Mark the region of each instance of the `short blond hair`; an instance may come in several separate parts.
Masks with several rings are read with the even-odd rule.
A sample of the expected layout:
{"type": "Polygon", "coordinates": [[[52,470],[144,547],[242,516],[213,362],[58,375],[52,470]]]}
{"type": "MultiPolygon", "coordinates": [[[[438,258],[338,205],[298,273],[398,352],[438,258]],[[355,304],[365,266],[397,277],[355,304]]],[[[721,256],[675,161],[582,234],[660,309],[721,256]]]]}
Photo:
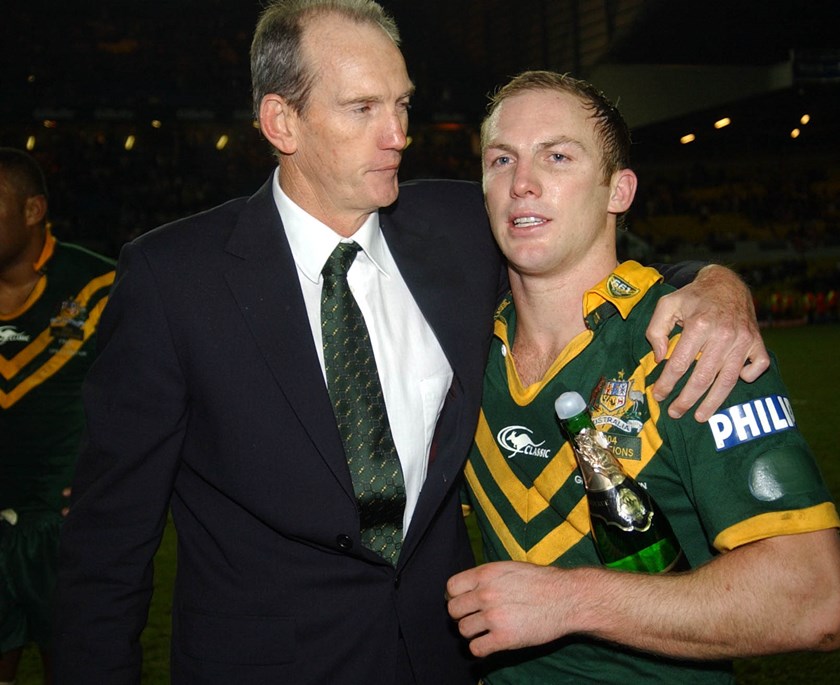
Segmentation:
{"type": "Polygon", "coordinates": [[[491,95],[487,110],[487,114],[481,126],[481,151],[486,150],[489,120],[504,101],[523,92],[546,90],[569,94],[579,99],[585,108],[592,112],[592,117],[596,120],[595,129],[601,145],[601,165],[605,181],[608,182],[614,172],[629,167],[630,163],[631,136],[626,122],[616,106],[600,91],[589,82],[573,78],[567,74],[540,70],[530,70],[519,74],[491,95]]]}

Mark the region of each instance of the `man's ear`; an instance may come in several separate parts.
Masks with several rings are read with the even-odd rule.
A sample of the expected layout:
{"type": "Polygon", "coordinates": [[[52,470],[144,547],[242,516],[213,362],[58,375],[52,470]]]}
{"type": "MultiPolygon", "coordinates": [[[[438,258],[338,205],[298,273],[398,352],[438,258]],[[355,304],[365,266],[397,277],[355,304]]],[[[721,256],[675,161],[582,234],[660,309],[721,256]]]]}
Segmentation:
{"type": "Polygon", "coordinates": [[[629,209],[633,201],[637,187],[637,178],[634,172],[629,169],[621,169],[612,175],[610,186],[611,186],[610,201],[608,207],[608,212],[616,214],[622,214],[629,209]]]}
{"type": "Polygon", "coordinates": [[[297,150],[296,124],[299,117],[297,113],[288,103],[285,99],[278,95],[270,93],[264,96],[260,104],[259,117],[260,128],[264,137],[282,154],[293,154],[297,150]]]}
{"type": "Polygon", "coordinates": [[[28,226],[34,226],[43,223],[45,219],[47,211],[47,201],[45,195],[35,195],[26,198],[24,210],[25,214],[25,219],[28,226]]]}

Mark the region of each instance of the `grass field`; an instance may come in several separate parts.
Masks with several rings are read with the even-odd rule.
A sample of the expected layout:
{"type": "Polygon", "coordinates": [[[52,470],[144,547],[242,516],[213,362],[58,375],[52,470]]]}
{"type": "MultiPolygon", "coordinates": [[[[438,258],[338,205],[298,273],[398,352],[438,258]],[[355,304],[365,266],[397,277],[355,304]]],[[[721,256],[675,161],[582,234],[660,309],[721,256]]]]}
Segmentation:
{"type": "MultiPolygon", "coordinates": [[[[765,330],[766,343],[779,357],[782,373],[789,388],[797,422],[813,448],[827,482],[836,499],[840,500],[840,459],[837,454],[837,428],[834,424],[840,417],[835,389],[840,388],[840,364],[832,360],[840,347],[840,325],[765,330]]],[[[168,682],[168,645],[170,626],[170,592],[174,570],[175,548],[174,532],[169,528],[156,558],[155,590],[148,624],[142,638],[145,655],[143,681],[146,685],[162,685],[168,682]]],[[[835,685],[840,671],[840,651],[829,654],[796,654],[747,660],[737,663],[738,682],[743,685],[835,685]]],[[[40,685],[40,665],[35,650],[28,650],[25,655],[17,685],[40,685]]]]}

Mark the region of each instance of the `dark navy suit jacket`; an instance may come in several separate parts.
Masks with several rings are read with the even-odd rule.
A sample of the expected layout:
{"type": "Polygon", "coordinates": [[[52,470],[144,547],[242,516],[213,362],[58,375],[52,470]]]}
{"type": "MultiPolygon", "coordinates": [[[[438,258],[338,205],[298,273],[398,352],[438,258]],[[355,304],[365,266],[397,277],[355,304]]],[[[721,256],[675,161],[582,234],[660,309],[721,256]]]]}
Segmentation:
{"type": "Polygon", "coordinates": [[[473,564],[459,505],[458,488],[462,465],[474,434],[502,262],[486,222],[480,190],[474,183],[428,181],[403,184],[398,202],[380,212],[382,230],[399,268],[452,366],[455,375],[439,421],[427,476],[396,569],[360,545],[358,512],[343,450],[310,331],[294,262],[272,196],[269,182],[253,195],[152,231],[122,249],[116,283],[99,328],[100,353],[83,389],[89,429],[74,483],[72,505],[62,533],[56,670],[59,684],[139,683],[141,657],[138,643],[152,592],[152,561],[170,510],[178,533],[178,571],[173,598],[172,683],[299,684],[400,684],[446,685],[470,682],[468,650],[445,611],[444,588],[448,576],[473,564]]]}

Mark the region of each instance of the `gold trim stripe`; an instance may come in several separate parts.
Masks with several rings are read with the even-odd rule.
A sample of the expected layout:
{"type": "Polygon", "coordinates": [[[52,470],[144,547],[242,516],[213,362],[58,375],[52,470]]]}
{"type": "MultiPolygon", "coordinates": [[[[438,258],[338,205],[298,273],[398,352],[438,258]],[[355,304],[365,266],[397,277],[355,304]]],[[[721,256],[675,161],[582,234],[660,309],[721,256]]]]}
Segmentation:
{"type": "Polygon", "coordinates": [[[475,497],[497,536],[512,560],[519,561],[526,561],[526,556],[525,552],[512,535],[501,516],[493,505],[482,486],[471,463],[468,462],[465,468],[465,475],[475,497]]]}
{"type": "MultiPolygon", "coordinates": [[[[549,501],[577,469],[570,445],[566,444],[559,453],[553,456],[530,488],[522,484],[499,449],[482,410],[480,414],[476,437],[476,442],[488,471],[520,518],[526,525],[546,510],[549,506],[549,501]]],[[[552,563],[582,539],[590,531],[588,504],[584,496],[561,524],[556,527],[530,549],[526,551],[514,537],[483,487],[472,465],[469,461],[465,470],[467,480],[496,535],[511,559],[547,565],[552,563]]]]}
{"type": "Polygon", "coordinates": [[[14,357],[8,361],[0,355],[0,372],[6,380],[10,380],[19,371],[44,351],[53,339],[48,326],[44,331],[24,348],[14,357]]]}
{"type": "Polygon", "coordinates": [[[41,296],[46,288],[47,280],[47,276],[41,276],[33,289],[26,299],[17,309],[6,314],[0,314],[0,322],[7,322],[15,320],[24,314],[41,296]]]}
{"type": "MultiPolygon", "coordinates": [[[[8,360],[0,355],[0,372],[8,381],[16,373],[43,352],[53,339],[48,324],[44,331],[40,334],[14,357],[8,360]]],[[[87,305],[93,295],[103,288],[109,287],[114,283],[115,272],[111,271],[91,280],[79,293],[75,299],[83,307],[87,305]]],[[[85,341],[89,336],[87,329],[94,312],[90,313],[85,328],[85,341]]],[[[107,301],[107,295],[97,305],[99,312],[107,301]]],[[[98,322],[99,314],[97,313],[94,325],[98,322]]]]}
{"type": "MultiPolygon", "coordinates": [[[[13,405],[25,395],[57,373],[65,364],[71,360],[76,353],[94,333],[99,320],[108,298],[104,296],[90,312],[84,326],[84,336],[82,340],[67,340],[56,354],[51,356],[48,361],[35,372],[12,389],[8,394],[0,391],[0,408],[7,409],[13,405]]],[[[46,339],[47,344],[52,338],[48,333],[46,339]]],[[[44,337],[44,333],[37,338],[38,342],[44,337]]]]}
{"type": "Polygon", "coordinates": [[[796,534],[840,527],[840,518],[833,502],[825,502],[818,505],[798,510],[771,512],[758,515],[737,523],[718,534],[713,543],[715,548],[722,552],[726,552],[743,545],[780,534],[796,534]]]}
{"type": "Polygon", "coordinates": [[[566,518],[561,525],[557,526],[530,550],[526,556],[526,561],[546,566],[553,563],[564,555],[590,531],[590,525],[588,505],[585,495],[566,518]]]}

